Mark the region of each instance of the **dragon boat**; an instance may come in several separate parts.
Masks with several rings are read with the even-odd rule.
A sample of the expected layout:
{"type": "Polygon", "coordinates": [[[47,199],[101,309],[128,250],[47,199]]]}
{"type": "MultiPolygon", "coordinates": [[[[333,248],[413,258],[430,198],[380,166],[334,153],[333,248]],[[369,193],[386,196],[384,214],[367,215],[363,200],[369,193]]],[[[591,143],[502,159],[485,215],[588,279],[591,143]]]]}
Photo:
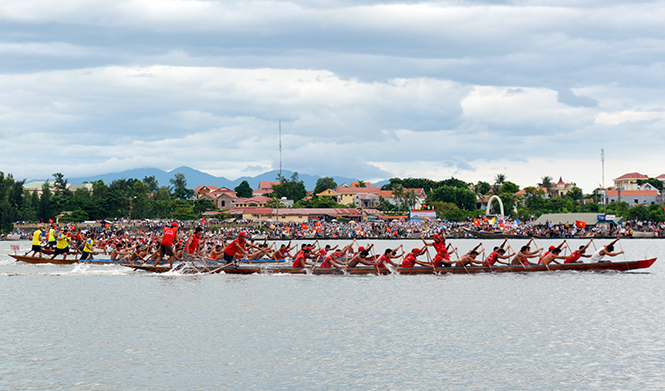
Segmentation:
{"type": "Polygon", "coordinates": [[[123,266],[148,272],[161,273],[179,269],[186,273],[197,273],[210,274],[214,273],[237,274],[302,274],[325,275],[386,275],[390,274],[411,275],[444,274],[509,273],[551,272],[562,271],[592,272],[597,271],[626,271],[650,268],[657,258],[643,260],[591,263],[551,264],[547,265],[517,265],[494,267],[471,266],[463,267],[445,267],[437,268],[423,267],[401,268],[356,267],[345,270],[332,268],[295,268],[284,266],[254,265],[234,263],[202,267],[191,264],[185,267],[175,267],[171,269],[166,266],[159,266],[143,264],[137,264],[133,265],[125,264],[123,266]]]}

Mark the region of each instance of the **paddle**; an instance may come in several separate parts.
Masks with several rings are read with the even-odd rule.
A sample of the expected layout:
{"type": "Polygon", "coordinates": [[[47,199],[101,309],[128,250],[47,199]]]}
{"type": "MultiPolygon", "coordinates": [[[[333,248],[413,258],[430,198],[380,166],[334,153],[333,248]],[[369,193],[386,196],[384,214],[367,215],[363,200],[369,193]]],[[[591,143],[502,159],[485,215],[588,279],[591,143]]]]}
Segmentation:
{"type": "Polygon", "coordinates": [[[234,265],[235,263],[236,262],[231,262],[217,269],[204,273],[202,274],[205,275],[217,273],[223,269],[231,265],[234,265]]]}
{"type": "MultiPolygon", "coordinates": [[[[458,264],[460,260],[460,259],[457,249],[456,247],[455,252],[457,260],[458,264]]],[[[467,269],[465,264],[463,262],[463,266],[467,274],[469,274],[468,269],[467,269]]]]}
{"type": "Polygon", "coordinates": [[[620,247],[622,252],[623,258],[624,256],[624,261],[627,262],[627,261],[624,250],[622,246],[620,238],[617,240],[620,245],[620,247]]]}

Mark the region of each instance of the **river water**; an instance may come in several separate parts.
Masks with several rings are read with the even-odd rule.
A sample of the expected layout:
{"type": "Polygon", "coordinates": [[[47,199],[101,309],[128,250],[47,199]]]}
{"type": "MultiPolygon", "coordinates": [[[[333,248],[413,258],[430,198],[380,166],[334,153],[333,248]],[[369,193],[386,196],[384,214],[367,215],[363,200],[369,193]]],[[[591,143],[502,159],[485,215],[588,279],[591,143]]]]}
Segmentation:
{"type": "MultiPolygon", "coordinates": [[[[641,272],[494,274],[431,276],[202,275],[156,275],[117,266],[33,265],[15,262],[6,256],[11,244],[19,244],[25,252],[30,242],[0,242],[0,390],[129,390],[312,389],[417,390],[438,389],[501,390],[524,389],[663,389],[665,382],[664,300],[665,260],[660,258],[651,268],[641,272]]],[[[628,259],[665,256],[665,240],[622,240],[628,259]]],[[[376,241],[377,251],[400,244],[410,249],[421,241],[376,241]]],[[[478,243],[471,240],[452,240],[464,252],[478,243]]],[[[484,240],[485,249],[497,245],[500,241],[484,240]]],[[[537,240],[539,247],[559,242],[537,240]]],[[[573,248],[584,242],[572,239],[573,248]]],[[[512,241],[515,248],[525,241],[512,241]]]]}

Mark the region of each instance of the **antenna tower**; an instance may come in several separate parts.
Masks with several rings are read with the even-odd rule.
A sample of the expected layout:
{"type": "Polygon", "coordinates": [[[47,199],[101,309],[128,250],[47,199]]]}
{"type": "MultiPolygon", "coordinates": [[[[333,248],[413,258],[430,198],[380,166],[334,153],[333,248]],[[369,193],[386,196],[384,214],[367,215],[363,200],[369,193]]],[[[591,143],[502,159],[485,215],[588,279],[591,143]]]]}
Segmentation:
{"type": "Polygon", "coordinates": [[[604,149],[601,149],[601,155],[602,173],[602,183],[603,189],[605,188],[604,175],[604,163],[605,159],[604,154],[604,149]]]}
{"type": "Polygon", "coordinates": [[[280,160],[279,171],[280,179],[282,176],[282,150],[281,131],[281,121],[279,121],[279,154],[280,160]]]}

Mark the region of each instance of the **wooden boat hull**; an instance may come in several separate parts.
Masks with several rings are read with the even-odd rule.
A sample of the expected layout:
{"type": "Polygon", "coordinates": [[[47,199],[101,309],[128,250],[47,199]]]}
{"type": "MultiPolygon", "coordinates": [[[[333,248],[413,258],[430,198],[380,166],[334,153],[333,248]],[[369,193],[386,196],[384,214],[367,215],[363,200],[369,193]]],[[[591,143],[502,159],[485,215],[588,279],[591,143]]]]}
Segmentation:
{"type": "MultiPolygon", "coordinates": [[[[219,265],[186,270],[187,272],[239,274],[303,274],[326,275],[384,275],[396,273],[403,275],[450,274],[504,273],[552,272],[559,271],[625,271],[648,268],[655,262],[656,258],[643,260],[618,262],[590,263],[579,263],[556,265],[503,266],[499,267],[455,267],[429,268],[425,267],[399,268],[393,271],[386,268],[359,267],[345,271],[338,269],[309,269],[285,267],[273,267],[246,265],[231,265],[223,268],[219,265]]],[[[125,266],[138,270],[161,273],[169,271],[169,267],[149,265],[137,265],[131,266],[125,263],[125,266]]]]}

